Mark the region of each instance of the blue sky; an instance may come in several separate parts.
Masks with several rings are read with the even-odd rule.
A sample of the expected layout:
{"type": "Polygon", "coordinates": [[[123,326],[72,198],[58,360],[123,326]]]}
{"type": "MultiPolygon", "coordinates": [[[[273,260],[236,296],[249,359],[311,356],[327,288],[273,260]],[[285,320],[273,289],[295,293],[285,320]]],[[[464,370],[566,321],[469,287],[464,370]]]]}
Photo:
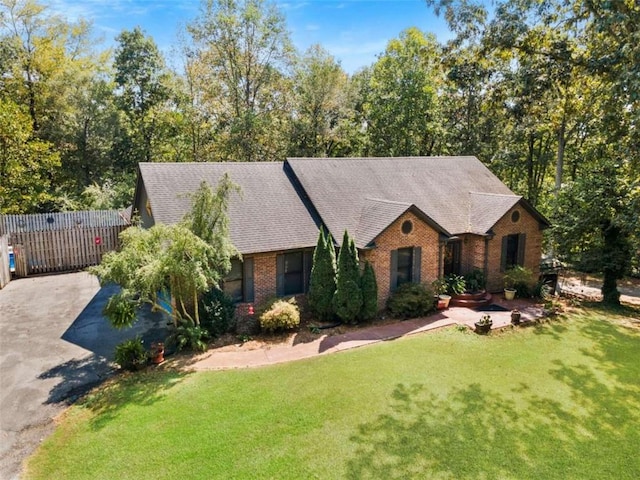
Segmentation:
{"type": "MultiPolygon", "coordinates": [[[[443,19],[437,18],[423,0],[275,0],[285,15],[293,43],[301,52],[314,43],[319,43],[336,57],[347,72],[352,73],[358,69],[374,62],[377,54],[383,52],[388,41],[398,36],[401,31],[412,26],[436,34],[439,40],[448,40],[450,34],[443,19]]],[[[104,38],[104,46],[112,46],[114,37],[124,29],[131,29],[138,25],[151,35],[167,57],[171,57],[171,49],[176,43],[178,32],[199,13],[200,0],[47,0],[54,12],[73,20],[82,17],[93,22],[95,34],[104,38]]]]}

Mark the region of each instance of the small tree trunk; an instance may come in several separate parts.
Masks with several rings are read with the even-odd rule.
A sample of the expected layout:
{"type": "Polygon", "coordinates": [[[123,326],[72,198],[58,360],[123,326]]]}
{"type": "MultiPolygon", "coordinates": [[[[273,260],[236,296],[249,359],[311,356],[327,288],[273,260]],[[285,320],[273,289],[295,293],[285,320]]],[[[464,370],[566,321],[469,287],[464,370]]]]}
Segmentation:
{"type": "Polygon", "coordinates": [[[616,306],[620,305],[620,294],[617,288],[617,273],[613,269],[605,268],[604,271],[604,277],[603,284],[601,290],[603,297],[603,303],[616,306]]]}
{"type": "Polygon", "coordinates": [[[556,161],[556,166],[555,185],[554,194],[556,199],[560,191],[562,185],[562,181],[564,164],[564,155],[566,139],[565,137],[566,123],[566,119],[564,113],[558,134],[558,145],[556,161]]]}
{"type": "Polygon", "coordinates": [[[616,306],[620,305],[620,294],[617,288],[617,280],[623,278],[625,271],[625,267],[628,263],[630,252],[628,238],[619,226],[614,225],[610,220],[606,220],[601,226],[604,243],[603,256],[605,260],[605,264],[603,268],[603,285],[601,290],[603,295],[603,303],[616,306]]]}
{"type": "Polygon", "coordinates": [[[200,325],[199,313],[198,300],[198,295],[197,290],[194,289],[193,296],[194,305],[195,319],[195,325],[198,326],[200,325]]]}

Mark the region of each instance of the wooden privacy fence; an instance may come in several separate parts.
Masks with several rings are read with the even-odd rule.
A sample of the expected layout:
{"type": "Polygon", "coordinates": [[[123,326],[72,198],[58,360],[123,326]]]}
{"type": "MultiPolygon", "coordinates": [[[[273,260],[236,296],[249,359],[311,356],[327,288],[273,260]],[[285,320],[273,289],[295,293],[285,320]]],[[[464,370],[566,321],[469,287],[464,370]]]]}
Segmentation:
{"type": "Polygon", "coordinates": [[[9,262],[8,235],[4,235],[0,236],[0,289],[5,288],[3,287],[10,282],[11,276],[9,262]]]}
{"type": "Polygon", "coordinates": [[[129,225],[123,217],[116,221],[112,218],[105,220],[104,212],[70,212],[63,214],[45,214],[48,221],[43,224],[35,215],[26,215],[16,224],[14,219],[5,218],[5,225],[14,230],[8,232],[9,242],[13,247],[15,262],[15,275],[20,278],[30,275],[73,271],[99,264],[104,254],[117,248],[119,233],[129,225]],[[68,221],[69,213],[77,215],[75,221],[68,221]],[[20,229],[14,225],[20,225],[20,229]]]}

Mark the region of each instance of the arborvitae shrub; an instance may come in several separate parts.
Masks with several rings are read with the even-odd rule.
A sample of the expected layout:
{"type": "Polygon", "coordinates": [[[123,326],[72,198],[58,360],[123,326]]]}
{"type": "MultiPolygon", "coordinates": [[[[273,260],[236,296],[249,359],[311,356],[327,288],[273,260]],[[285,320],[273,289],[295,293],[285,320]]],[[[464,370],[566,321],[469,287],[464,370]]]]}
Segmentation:
{"type": "Polygon", "coordinates": [[[336,281],[336,290],[333,300],[333,305],[335,312],[341,320],[347,323],[356,323],[361,310],[363,301],[358,263],[357,251],[354,242],[350,238],[346,230],[345,232],[338,259],[338,269],[336,281]]]}
{"type": "Polygon", "coordinates": [[[336,287],[336,267],[335,252],[330,234],[325,234],[324,229],[321,228],[316,248],[314,253],[313,262],[310,279],[310,285],[307,298],[311,312],[320,320],[326,321],[332,319],[334,315],[333,302],[333,298],[336,287]]]}
{"type": "Polygon", "coordinates": [[[363,320],[368,320],[372,319],[376,316],[378,309],[377,281],[376,280],[375,273],[372,266],[369,262],[366,262],[362,277],[361,286],[363,301],[360,317],[363,320]]]}

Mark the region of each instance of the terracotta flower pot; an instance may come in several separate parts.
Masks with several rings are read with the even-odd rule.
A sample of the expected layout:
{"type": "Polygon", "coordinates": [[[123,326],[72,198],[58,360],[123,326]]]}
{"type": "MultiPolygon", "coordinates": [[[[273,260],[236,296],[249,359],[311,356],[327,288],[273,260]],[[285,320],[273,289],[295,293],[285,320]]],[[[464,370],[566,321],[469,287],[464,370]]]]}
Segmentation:
{"type": "Polygon", "coordinates": [[[164,345],[162,342],[152,343],[151,350],[151,359],[152,363],[157,364],[164,362],[164,345]]]}
{"type": "Polygon", "coordinates": [[[448,295],[442,294],[438,296],[438,308],[445,309],[449,307],[449,303],[451,299],[451,295],[448,295]]]}

